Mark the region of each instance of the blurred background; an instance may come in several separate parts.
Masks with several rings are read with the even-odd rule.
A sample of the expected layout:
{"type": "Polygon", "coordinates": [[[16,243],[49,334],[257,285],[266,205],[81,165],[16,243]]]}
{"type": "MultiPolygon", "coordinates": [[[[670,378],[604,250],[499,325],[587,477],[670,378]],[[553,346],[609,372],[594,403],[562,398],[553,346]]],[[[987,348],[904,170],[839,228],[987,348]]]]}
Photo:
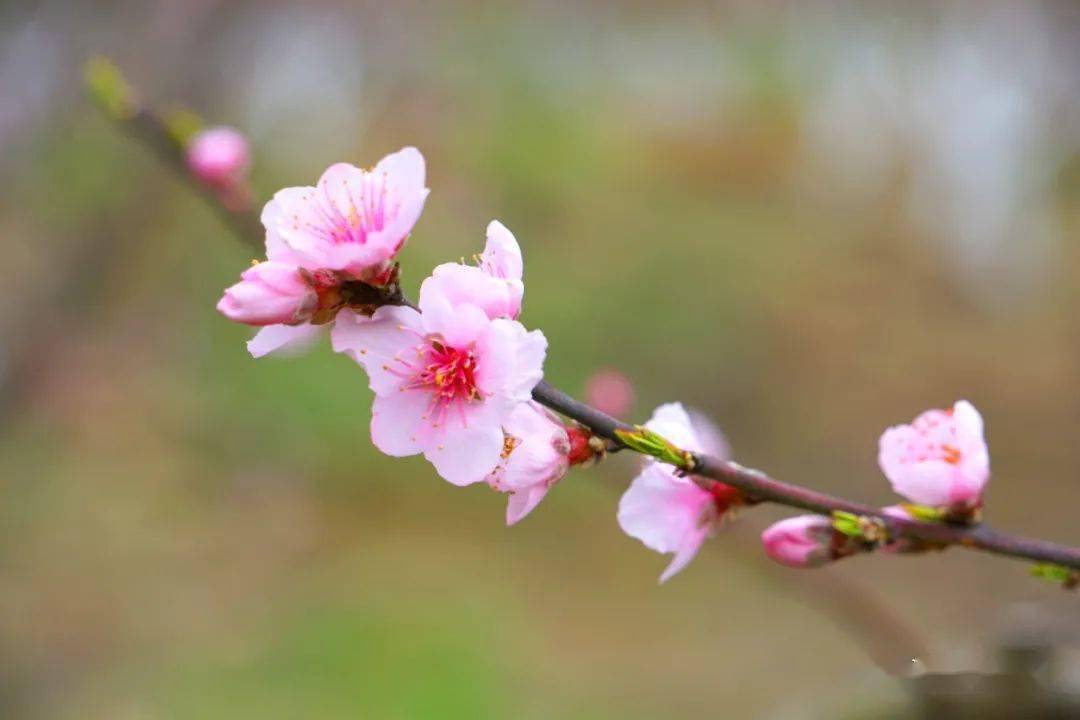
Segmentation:
{"type": "MultiPolygon", "coordinates": [[[[497,216],[517,234],[526,256],[525,322],[549,337],[548,379],[576,395],[597,370],[616,367],[635,385],[635,419],[676,398],[707,412],[725,431],[738,460],[789,480],[875,504],[893,502],[875,459],[881,429],[966,397],[986,416],[994,471],[985,516],[1000,528],[1077,545],[1080,490],[1080,4],[1066,3],[392,3],[169,0],[93,3],[57,1],[0,5],[0,716],[16,718],[482,718],[885,717],[906,703],[908,683],[892,675],[919,648],[914,670],[992,672],[1000,642],[1035,623],[1064,643],[1079,625],[1076,598],[1029,576],[1024,564],[955,550],[928,558],[858,558],[817,574],[770,567],[755,538],[782,510],[757,508],[711,542],[688,569],[662,588],[655,581],[667,560],[619,532],[615,503],[636,469],[626,456],[571,474],[524,523],[505,529],[503,496],[443,483],[423,460],[382,458],[368,441],[369,395],[362,371],[324,346],[298,358],[251,360],[243,345],[251,333],[216,314],[214,304],[252,257],[180,178],[115,128],[82,94],[80,66],[93,53],[110,55],[153,106],[188,105],[209,121],[244,128],[255,146],[253,183],[260,200],[283,186],[312,184],[325,167],[342,159],[366,166],[406,144],[426,154],[432,196],[401,259],[410,295],[433,265],[479,251],[486,223],[497,216]]],[[[1080,665],[1063,663],[1058,686],[1080,688],[1080,665]]]]}

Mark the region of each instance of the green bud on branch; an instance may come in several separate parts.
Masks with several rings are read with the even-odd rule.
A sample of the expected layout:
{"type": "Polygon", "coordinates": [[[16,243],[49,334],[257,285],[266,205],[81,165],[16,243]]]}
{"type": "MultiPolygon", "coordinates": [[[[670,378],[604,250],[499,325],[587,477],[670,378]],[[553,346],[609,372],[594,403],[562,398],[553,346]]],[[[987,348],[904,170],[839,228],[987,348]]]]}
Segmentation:
{"type": "Polygon", "coordinates": [[[84,77],[87,89],[91,96],[105,111],[109,116],[117,120],[123,120],[134,116],[136,108],[132,89],[118,67],[109,59],[103,56],[97,56],[88,60],[84,66],[84,77]]]}
{"type": "Polygon", "coordinates": [[[631,450],[653,457],[660,461],[674,466],[686,472],[691,472],[694,468],[694,461],[691,453],[680,449],[657,433],[642,426],[638,426],[632,431],[617,429],[614,432],[620,442],[631,450]]]}

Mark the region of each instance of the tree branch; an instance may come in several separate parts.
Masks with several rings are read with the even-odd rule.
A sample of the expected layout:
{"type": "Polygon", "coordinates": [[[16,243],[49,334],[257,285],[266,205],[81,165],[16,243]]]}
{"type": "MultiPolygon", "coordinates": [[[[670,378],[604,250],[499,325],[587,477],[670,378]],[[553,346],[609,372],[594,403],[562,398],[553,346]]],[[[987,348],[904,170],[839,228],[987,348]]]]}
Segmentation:
{"type": "MultiPolygon", "coordinates": [[[[750,502],[769,502],[824,515],[842,511],[881,520],[892,538],[906,538],[941,547],[958,546],[1003,556],[1053,564],[1080,571],[1080,548],[1003,533],[984,525],[970,526],[903,519],[885,515],[881,509],[779,481],[759,471],[703,454],[680,452],[686,461],[686,469],[694,481],[709,489],[715,480],[740,489],[750,502]]],[[[165,164],[173,168],[219,214],[240,240],[262,253],[264,232],[260,220],[251,209],[230,210],[223,205],[217,195],[202,185],[187,171],[183,147],[159,115],[136,104],[126,86],[120,113],[91,81],[91,89],[108,114],[137,139],[152,149],[165,164]]],[[[531,393],[536,401],[589,429],[593,433],[614,443],[616,447],[628,447],[616,432],[634,432],[638,429],[577,400],[542,380],[531,393]]],[[[393,304],[410,304],[399,297],[393,304]]]]}

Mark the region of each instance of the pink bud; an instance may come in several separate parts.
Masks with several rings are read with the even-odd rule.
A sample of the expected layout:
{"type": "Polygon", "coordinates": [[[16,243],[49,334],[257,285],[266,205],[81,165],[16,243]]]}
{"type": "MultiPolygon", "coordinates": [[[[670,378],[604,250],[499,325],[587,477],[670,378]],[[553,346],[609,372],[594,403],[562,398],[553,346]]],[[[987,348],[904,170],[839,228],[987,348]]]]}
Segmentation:
{"type": "Polygon", "coordinates": [[[587,403],[604,412],[614,417],[623,417],[630,411],[634,398],[634,391],[632,385],[625,375],[615,369],[608,368],[598,371],[587,380],[585,387],[585,397],[587,403]]]}
{"type": "Polygon", "coordinates": [[[318,305],[318,294],[305,281],[296,267],[286,263],[267,261],[251,267],[241,275],[241,281],[228,288],[216,308],[232,321],[258,326],[281,324],[294,324],[308,318],[318,305]]]}
{"type": "Polygon", "coordinates": [[[201,182],[219,188],[228,188],[237,184],[245,178],[250,162],[250,152],[247,140],[239,131],[229,127],[219,126],[200,131],[189,143],[187,149],[187,162],[190,170],[201,182]]]}
{"type": "Polygon", "coordinates": [[[803,515],[785,519],[775,523],[766,529],[761,536],[767,554],[774,560],[786,566],[799,568],[816,567],[827,563],[833,559],[831,548],[834,531],[830,519],[817,515],[803,515]]]}

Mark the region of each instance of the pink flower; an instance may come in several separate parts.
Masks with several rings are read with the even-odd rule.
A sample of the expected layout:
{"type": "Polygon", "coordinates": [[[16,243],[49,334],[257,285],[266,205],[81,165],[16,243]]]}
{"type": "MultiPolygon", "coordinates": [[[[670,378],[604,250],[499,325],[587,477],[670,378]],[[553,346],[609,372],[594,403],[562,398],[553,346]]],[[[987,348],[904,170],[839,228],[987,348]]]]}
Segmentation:
{"type": "Polygon", "coordinates": [[[406,456],[423,453],[443,478],[460,486],[484,480],[498,464],[504,448],[503,426],[508,424],[517,405],[530,399],[533,387],[540,381],[547,343],[541,331],[528,332],[518,321],[489,318],[479,307],[466,303],[455,306],[437,292],[421,293],[420,313],[408,307],[382,306],[368,320],[349,313],[339,316],[332,337],[334,351],[345,352],[364,367],[375,395],[371,432],[374,445],[390,456],[406,456]]]}
{"type": "Polygon", "coordinates": [[[318,294],[304,279],[296,266],[279,262],[270,261],[257,264],[242,273],[240,282],[227,289],[217,308],[223,314],[231,320],[257,326],[280,324],[293,325],[308,320],[318,305],[318,294]]]}
{"type": "Polygon", "coordinates": [[[532,511],[544,497],[550,488],[564,476],[569,468],[570,441],[565,426],[546,409],[534,402],[530,401],[516,405],[503,427],[504,441],[502,456],[494,471],[486,479],[494,490],[510,493],[507,509],[507,525],[513,525],[532,511]]]}
{"type": "Polygon", "coordinates": [[[879,465],[896,492],[917,504],[939,507],[946,506],[973,508],[981,505],[981,494],[990,474],[988,450],[983,435],[983,421],[977,410],[968,401],[959,401],[949,410],[930,410],[920,415],[911,424],[891,427],[882,435],[879,444],[879,465]]]}
{"type": "Polygon", "coordinates": [[[487,227],[487,241],[483,253],[477,257],[478,266],[471,266],[458,263],[445,263],[435,268],[431,277],[425,281],[421,290],[421,302],[425,293],[439,293],[453,305],[469,303],[480,308],[492,319],[503,318],[516,319],[520,313],[524,291],[522,280],[523,262],[519,247],[514,237],[507,228],[497,221],[492,221],[487,227]]]}
{"type": "Polygon", "coordinates": [[[219,189],[231,186],[244,180],[250,164],[250,150],[247,140],[243,134],[230,127],[219,126],[203,130],[193,137],[187,147],[187,161],[189,169],[201,182],[219,189]]]}
{"type": "Polygon", "coordinates": [[[633,386],[624,374],[615,369],[609,369],[599,370],[587,380],[585,386],[585,399],[588,404],[616,418],[625,416],[629,411],[632,405],[634,397],[633,386]]]}
{"type": "MultiPolygon", "coordinates": [[[[703,489],[692,478],[679,476],[673,468],[650,459],[620,500],[618,520],[623,531],[641,541],[649,548],[660,553],[673,553],[674,557],[659,579],[661,583],[678,573],[693,559],[706,539],[717,527],[730,509],[742,500],[738,491],[722,483],[713,483],[711,491],[703,489]]],[[[681,404],[671,403],[658,407],[646,427],[658,433],[682,449],[715,454],[716,448],[707,447],[708,438],[701,436],[681,404]]]]}
{"type": "Polygon", "coordinates": [[[429,191],[425,186],[425,165],[423,157],[415,148],[408,147],[383,159],[369,172],[345,163],[335,164],[325,171],[315,187],[294,187],[278,191],[262,211],[262,221],[267,231],[267,254],[269,259],[292,263],[310,270],[340,270],[359,280],[369,282],[385,272],[389,263],[405,242],[420,214],[429,191]]]}
{"type": "Polygon", "coordinates": [[[773,524],[764,531],[761,536],[766,552],[772,559],[786,566],[799,568],[816,567],[827,563],[834,559],[832,551],[834,532],[830,519],[819,515],[802,515],[785,519],[773,524]]]}
{"type": "Polygon", "coordinates": [[[396,272],[391,260],[406,240],[421,211],[428,192],[424,186],[425,167],[422,155],[413,147],[385,157],[369,172],[341,162],[329,168],[314,187],[287,188],[278,192],[262,211],[268,261],[244,273],[241,282],[228,289],[217,309],[232,320],[265,327],[247,345],[253,356],[259,357],[270,352],[307,343],[319,332],[317,326],[331,323],[339,313],[370,312],[352,291],[365,285],[383,286],[393,281],[396,272]]]}

